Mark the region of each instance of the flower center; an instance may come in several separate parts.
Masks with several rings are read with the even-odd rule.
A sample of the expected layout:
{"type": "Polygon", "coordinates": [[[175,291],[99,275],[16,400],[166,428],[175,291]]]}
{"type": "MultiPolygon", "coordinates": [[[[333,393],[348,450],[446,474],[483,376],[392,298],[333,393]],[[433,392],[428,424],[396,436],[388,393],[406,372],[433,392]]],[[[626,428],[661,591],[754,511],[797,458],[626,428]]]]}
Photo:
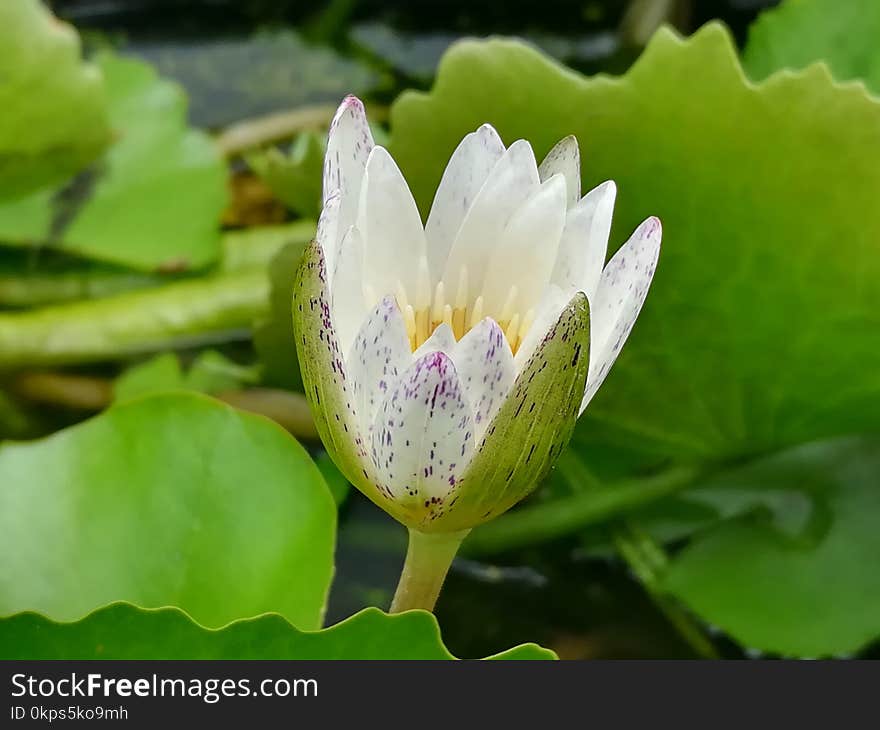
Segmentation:
{"type": "Polygon", "coordinates": [[[445,281],[439,281],[434,288],[433,295],[429,294],[430,286],[423,275],[414,300],[408,297],[405,287],[398,281],[395,298],[404,318],[412,352],[416,350],[428,339],[441,324],[448,324],[457,342],[486,316],[492,317],[503,331],[513,354],[517,352],[534,319],[534,310],[530,309],[523,315],[516,311],[518,302],[518,287],[512,284],[500,312],[495,313],[485,310],[483,294],[478,293],[474,297],[468,289],[468,270],[464,267],[460,270],[454,291],[445,281]]]}

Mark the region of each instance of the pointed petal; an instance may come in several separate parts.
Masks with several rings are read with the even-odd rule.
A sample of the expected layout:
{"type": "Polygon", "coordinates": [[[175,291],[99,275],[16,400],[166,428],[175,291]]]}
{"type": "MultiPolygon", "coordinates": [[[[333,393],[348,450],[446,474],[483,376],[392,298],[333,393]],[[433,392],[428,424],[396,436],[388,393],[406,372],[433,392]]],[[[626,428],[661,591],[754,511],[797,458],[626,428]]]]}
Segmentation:
{"type": "Polygon", "coordinates": [[[413,359],[418,359],[430,353],[437,352],[442,352],[450,356],[456,345],[455,337],[449,325],[445,323],[441,323],[432,334],[413,354],[413,359]]]}
{"type": "Polygon", "coordinates": [[[455,530],[473,527],[507,510],[534,489],[545,476],[569,441],[574,428],[587,375],[589,356],[589,310],[586,298],[582,293],[577,293],[518,376],[508,396],[487,430],[444,513],[438,516],[431,528],[438,530],[455,530]]]}
{"type": "Polygon", "coordinates": [[[339,191],[341,199],[339,214],[340,220],[338,231],[339,235],[333,242],[334,249],[325,249],[327,270],[332,273],[335,269],[336,247],[339,243],[341,236],[355,221],[361,186],[368,157],[374,144],[362,102],[354,96],[349,96],[344,99],[331,122],[323,170],[323,198],[325,204],[334,191],[339,191]]]}
{"type": "Polygon", "coordinates": [[[332,316],[341,351],[348,352],[358,330],[369,311],[370,303],[366,301],[363,289],[363,266],[364,256],[362,239],[358,230],[352,226],[342,239],[341,251],[331,289],[332,316]]]}
{"type": "Polygon", "coordinates": [[[473,416],[475,437],[478,442],[504,401],[515,379],[515,372],[513,356],[503,332],[498,324],[490,318],[485,318],[467,333],[458,343],[451,354],[473,416]]]}
{"type": "Polygon", "coordinates": [[[623,346],[643,305],[654,274],[659,253],[662,232],[660,221],[652,217],[643,222],[612,258],[603,272],[593,304],[593,340],[588,382],[581,406],[581,412],[585,408],[604,380],[623,346]]]}
{"type": "Polygon", "coordinates": [[[504,306],[512,285],[516,284],[518,291],[513,311],[522,315],[536,306],[549,281],[553,268],[566,216],[566,184],[562,175],[555,175],[537,189],[512,217],[498,245],[492,253],[482,288],[485,310],[489,312],[500,312],[504,306]]]}
{"type": "Polygon", "coordinates": [[[336,465],[348,479],[379,505],[388,500],[380,496],[374,468],[356,418],[344,361],[331,319],[326,282],[327,278],[323,253],[316,241],[306,249],[295,281],[293,319],[297,350],[305,391],[318,432],[328,452],[336,465]]]}
{"type": "Polygon", "coordinates": [[[425,228],[429,268],[435,279],[441,275],[452,244],[468,211],[492,169],[505,152],[505,148],[499,136],[492,126],[484,123],[478,130],[465,136],[452,155],[437,190],[425,228]]]}
{"type": "Polygon", "coordinates": [[[405,324],[399,308],[392,297],[384,297],[368,316],[360,328],[346,361],[348,377],[352,387],[355,412],[363,434],[369,433],[377,410],[389,391],[412,361],[412,356],[405,324]]]}
{"type": "MultiPolygon", "coordinates": [[[[404,285],[409,297],[413,298],[418,285],[417,276],[421,262],[425,255],[425,237],[417,208],[405,179],[389,153],[382,146],[375,146],[370,155],[361,192],[357,226],[364,239],[365,261],[365,283],[373,288],[378,297],[396,293],[399,284],[404,285]]],[[[430,296],[430,292],[425,291],[423,296],[430,296]]]]}
{"type": "Polygon", "coordinates": [[[443,281],[458,282],[462,267],[473,273],[482,274],[486,269],[491,254],[513,214],[539,186],[537,167],[531,146],[525,140],[517,140],[504,154],[493,168],[466,215],[452,246],[444,268],[443,281]]]}
{"type": "Polygon", "coordinates": [[[539,166],[539,174],[542,181],[547,180],[555,174],[560,173],[565,177],[567,188],[567,203],[569,207],[575,205],[580,198],[581,183],[580,176],[580,157],[577,139],[573,135],[569,135],[558,142],[550,151],[539,166]]]}
{"type": "Polygon", "coordinates": [[[420,511],[429,519],[430,511],[442,504],[447,494],[454,489],[473,452],[474,444],[472,419],[452,360],[445,354],[436,351],[414,362],[383,401],[377,414],[372,433],[372,452],[374,461],[383,477],[385,486],[398,502],[420,511]]]}
{"type": "Polygon", "coordinates": [[[605,261],[617,186],[613,181],[606,181],[592,190],[570,210],[567,216],[551,281],[566,291],[583,291],[590,299],[594,296],[605,261]]]}
{"type": "Polygon", "coordinates": [[[336,265],[336,256],[342,236],[344,232],[339,228],[340,216],[341,192],[335,191],[326,199],[318,220],[315,238],[322,249],[326,267],[330,275],[330,283],[332,287],[332,280],[336,265]]]}

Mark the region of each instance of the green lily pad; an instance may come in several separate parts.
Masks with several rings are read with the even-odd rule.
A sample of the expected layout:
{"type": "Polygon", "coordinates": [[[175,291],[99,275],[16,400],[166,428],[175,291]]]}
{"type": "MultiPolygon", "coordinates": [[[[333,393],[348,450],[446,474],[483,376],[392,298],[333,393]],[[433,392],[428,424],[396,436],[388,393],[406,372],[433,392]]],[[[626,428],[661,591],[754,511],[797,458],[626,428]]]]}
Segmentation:
{"type": "Polygon", "coordinates": [[[143,395],[172,390],[188,390],[208,394],[217,393],[257,382],[260,376],[255,368],[236,363],[215,350],[204,350],[197,355],[185,372],[177,355],[168,351],[127,369],[114,381],[114,398],[118,401],[130,400],[143,395]]]}
{"type": "Polygon", "coordinates": [[[0,107],[4,110],[0,117],[0,199],[25,195],[43,186],[59,182],[79,170],[98,156],[111,139],[103,80],[98,67],[82,61],[79,37],[73,28],[55,18],[40,0],[19,0],[0,3],[0,107]]]}
{"type": "Polygon", "coordinates": [[[241,412],[204,396],[183,393],[145,398],[121,404],[88,421],[37,442],[5,445],[0,451],[0,615],[32,610],[58,621],[75,621],[106,603],[123,600],[147,607],[178,606],[206,627],[219,627],[233,620],[276,611],[302,630],[319,628],[332,573],[336,507],[320,473],[303,448],[281,428],[266,419],[241,412]]]}
{"type": "Polygon", "coordinates": [[[611,251],[650,213],[662,218],[665,241],[648,301],[620,358],[579,425],[578,447],[600,439],[679,458],[700,459],[764,452],[816,438],[880,429],[880,349],[877,345],[880,215],[876,200],[880,184],[880,104],[858,87],[839,87],[822,67],[777,75],[756,87],[745,78],[728,32],[720,24],[709,24],[687,40],[661,29],[626,76],[586,78],[560,66],[522,43],[500,40],[461,42],[445,56],[432,92],[405,92],[392,107],[392,148],[425,214],[448,157],[463,135],[488,120],[508,143],[521,137],[531,140],[539,160],[558,139],[574,132],[580,144],[585,188],[615,178],[619,191],[611,251]]]}
{"type": "Polygon", "coordinates": [[[219,220],[227,199],[225,162],[210,137],[186,126],[186,98],[178,86],[158,77],[151,67],[139,61],[104,53],[96,61],[106,80],[110,120],[119,137],[95,167],[60,190],[43,190],[0,207],[0,241],[13,245],[49,244],[80,256],[146,270],[180,270],[205,267],[220,256],[219,220]]]}
{"type": "Polygon", "coordinates": [[[778,6],[763,12],[751,26],[743,56],[743,66],[753,78],[760,80],[781,69],[788,68],[799,69],[820,61],[829,66],[835,78],[841,81],[862,80],[874,94],[880,94],[880,56],[877,52],[877,43],[880,36],[880,4],[872,0],[796,0],[787,0],[778,6]]]}
{"type": "MultiPolygon", "coordinates": [[[[420,610],[391,615],[374,608],[368,608],[329,628],[313,632],[300,631],[276,613],[237,621],[217,630],[205,629],[177,608],[144,609],[121,602],[101,608],[76,623],[57,623],[35,613],[24,613],[0,620],[0,659],[199,659],[455,659],[442,643],[438,625],[432,614],[420,610]]],[[[493,656],[488,659],[533,660],[555,659],[555,654],[534,644],[524,644],[493,656]]]]}
{"type": "Polygon", "coordinates": [[[812,496],[816,504],[826,504],[830,519],[811,520],[806,541],[802,530],[791,531],[758,513],[734,520],[698,537],[674,559],[664,580],[666,588],[686,602],[702,618],[727,632],[746,646],[785,655],[802,656],[827,656],[857,651],[880,634],[880,532],[877,528],[877,516],[880,512],[880,437],[837,439],[800,446],[714,478],[705,488],[745,493],[755,490],[801,492],[812,496]]]}
{"type": "Polygon", "coordinates": [[[263,379],[266,384],[302,392],[303,386],[297,354],[293,326],[292,307],[295,277],[307,245],[300,242],[292,242],[279,251],[269,265],[270,292],[269,299],[269,312],[256,324],[253,335],[254,345],[263,368],[263,379]]]}

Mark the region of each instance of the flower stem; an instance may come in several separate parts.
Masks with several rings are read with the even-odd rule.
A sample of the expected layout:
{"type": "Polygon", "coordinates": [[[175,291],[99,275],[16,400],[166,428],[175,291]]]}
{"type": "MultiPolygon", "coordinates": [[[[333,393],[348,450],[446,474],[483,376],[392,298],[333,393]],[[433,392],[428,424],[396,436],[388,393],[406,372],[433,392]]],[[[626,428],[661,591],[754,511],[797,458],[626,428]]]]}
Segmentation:
{"type": "Polygon", "coordinates": [[[408,549],[401,577],[390,608],[390,613],[397,613],[412,609],[433,610],[449,568],[462,542],[469,530],[451,533],[426,533],[410,528],[408,549]]]}

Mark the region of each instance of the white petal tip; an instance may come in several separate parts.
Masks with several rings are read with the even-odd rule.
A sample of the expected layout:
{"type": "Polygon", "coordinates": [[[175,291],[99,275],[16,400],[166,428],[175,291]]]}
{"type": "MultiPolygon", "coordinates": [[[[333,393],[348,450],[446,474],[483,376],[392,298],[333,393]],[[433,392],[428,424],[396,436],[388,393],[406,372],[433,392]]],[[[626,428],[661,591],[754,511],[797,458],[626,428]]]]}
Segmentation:
{"type": "Polygon", "coordinates": [[[337,115],[338,113],[350,110],[354,112],[363,113],[365,111],[363,102],[356,96],[352,94],[348,94],[342,101],[337,111],[337,115]]]}
{"type": "Polygon", "coordinates": [[[655,243],[658,248],[662,237],[662,225],[660,219],[654,216],[650,216],[637,228],[636,233],[640,238],[649,240],[655,243]]]}

